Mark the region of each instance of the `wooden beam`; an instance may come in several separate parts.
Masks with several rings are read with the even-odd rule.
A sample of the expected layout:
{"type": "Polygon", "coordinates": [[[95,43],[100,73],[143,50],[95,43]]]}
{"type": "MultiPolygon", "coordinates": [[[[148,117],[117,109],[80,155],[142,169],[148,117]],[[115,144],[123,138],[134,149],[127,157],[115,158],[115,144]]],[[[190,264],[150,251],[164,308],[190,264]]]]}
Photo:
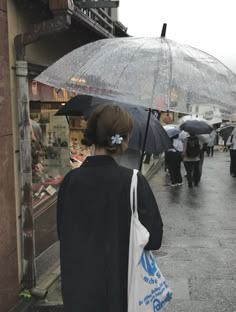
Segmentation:
{"type": "Polygon", "coordinates": [[[113,1],[99,0],[97,1],[87,0],[85,1],[75,1],[75,4],[78,5],[79,8],[89,9],[92,8],[115,8],[119,7],[119,1],[113,1]]]}
{"type": "Polygon", "coordinates": [[[98,23],[92,19],[87,15],[82,12],[76,5],[75,8],[75,12],[73,16],[76,19],[86,27],[93,31],[93,33],[97,33],[99,36],[100,38],[102,35],[102,38],[113,38],[114,36],[112,33],[104,28],[98,23]]]}
{"type": "Polygon", "coordinates": [[[105,25],[111,29],[113,29],[113,28],[112,19],[110,23],[104,18],[103,18],[101,14],[99,14],[96,10],[92,9],[90,10],[100,21],[101,22],[105,24],[105,25]]]}

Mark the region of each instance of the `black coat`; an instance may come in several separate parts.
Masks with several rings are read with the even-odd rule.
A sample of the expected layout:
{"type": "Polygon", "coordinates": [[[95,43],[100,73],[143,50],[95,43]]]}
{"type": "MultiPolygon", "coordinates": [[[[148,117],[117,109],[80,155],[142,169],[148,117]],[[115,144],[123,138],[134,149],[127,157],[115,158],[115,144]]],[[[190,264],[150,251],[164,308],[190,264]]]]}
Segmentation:
{"type": "MultiPolygon", "coordinates": [[[[62,280],[62,290],[65,312],[127,312],[127,283],[130,216],[130,186],[132,174],[132,170],[119,166],[110,156],[94,156],[87,158],[81,167],[70,172],[65,177],[59,190],[57,218],[60,243],[61,276],[62,280]]],[[[150,233],[150,239],[146,248],[154,250],[160,248],[162,239],[162,220],[153,194],[144,176],[138,173],[138,207],[140,220],[150,233]]]]}

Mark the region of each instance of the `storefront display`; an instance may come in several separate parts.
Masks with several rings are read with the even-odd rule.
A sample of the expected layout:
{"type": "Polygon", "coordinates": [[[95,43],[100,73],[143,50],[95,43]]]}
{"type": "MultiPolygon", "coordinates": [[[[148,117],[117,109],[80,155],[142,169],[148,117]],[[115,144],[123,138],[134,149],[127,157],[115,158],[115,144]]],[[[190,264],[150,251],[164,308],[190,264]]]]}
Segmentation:
{"type": "Polygon", "coordinates": [[[51,197],[58,192],[59,186],[64,176],[70,169],[69,142],[69,128],[68,123],[65,117],[58,116],[54,116],[57,110],[55,104],[45,103],[41,103],[38,105],[32,102],[31,105],[31,139],[32,161],[32,179],[33,201],[33,207],[34,207],[51,197]]]}
{"type": "Polygon", "coordinates": [[[30,99],[31,144],[32,162],[32,199],[33,213],[35,232],[35,254],[38,259],[57,242],[56,217],[56,206],[58,193],[60,185],[66,173],[75,168],[79,167],[87,156],[90,155],[90,148],[81,145],[81,140],[86,127],[86,121],[81,117],[77,117],[55,116],[55,114],[74,94],[69,93],[64,90],[58,90],[36,82],[31,80],[29,83],[30,99]]]}
{"type": "Polygon", "coordinates": [[[87,156],[91,155],[91,148],[86,147],[81,144],[81,140],[85,131],[87,122],[85,120],[82,116],[78,117],[70,117],[69,119],[70,139],[70,159],[71,169],[79,167],[87,156]]]}

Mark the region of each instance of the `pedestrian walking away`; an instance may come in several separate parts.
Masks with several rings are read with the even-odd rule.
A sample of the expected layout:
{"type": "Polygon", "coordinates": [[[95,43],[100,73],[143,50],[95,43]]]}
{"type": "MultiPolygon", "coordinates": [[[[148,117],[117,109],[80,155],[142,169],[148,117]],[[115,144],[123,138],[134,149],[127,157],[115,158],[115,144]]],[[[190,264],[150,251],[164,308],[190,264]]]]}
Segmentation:
{"type": "Polygon", "coordinates": [[[208,158],[211,154],[211,157],[213,157],[214,151],[214,146],[216,143],[216,136],[217,134],[215,130],[213,129],[211,133],[209,135],[209,139],[207,145],[207,152],[208,158]]]}
{"type": "Polygon", "coordinates": [[[199,170],[198,174],[199,174],[198,182],[200,182],[202,174],[203,165],[204,161],[205,153],[207,150],[207,143],[201,140],[202,135],[200,135],[198,136],[200,147],[200,153],[199,158],[200,156],[199,166],[199,170]]]}
{"type": "Polygon", "coordinates": [[[199,170],[200,158],[201,148],[199,140],[194,134],[190,133],[190,136],[185,139],[184,142],[183,155],[184,153],[184,163],[187,174],[188,186],[192,188],[193,182],[195,186],[197,186],[199,182],[199,170]]]}
{"type": "MultiPolygon", "coordinates": [[[[118,165],[114,158],[118,155],[124,153],[127,148],[132,127],[132,121],[128,113],[123,111],[119,106],[111,105],[101,105],[93,112],[89,119],[82,143],[88,146],[94,146],[94,156],[87,157],[81,167],[73,170],[66,175],[60,188],[57,207],[57,224],[60,248],[62,293],[65,312],[127,312],[127,293],[129,240],[131,215],[130,200],[130,189],[133,170],[118,165]]],[[[150,237],[145,249],[150,250],[155,250],[160,248],[162,241],[163,225],[161,216],[153,193],[146,179],[142,174],[138,172],[138,211],[140,221],[150,233],[150,237]]]]}
{"type": "Polygon", "coordinates": [[[170,176],[171,184],[171,186],[176,186],[184,184],[182,178],[181,173],[181,166],[182,156],[183,146],[182,141],[178,139],[178,135],[177,135],[171,139],[172,145],[172,147],[167,151],[165,155],[166,161],[170,176]]]}
{"type": "Polygon", "coordinates": [[[232,177],[236,177],[236,128],[235,128],[232,133],[229,137],[226,144],[230,151],[230,174],[232,177]]]}

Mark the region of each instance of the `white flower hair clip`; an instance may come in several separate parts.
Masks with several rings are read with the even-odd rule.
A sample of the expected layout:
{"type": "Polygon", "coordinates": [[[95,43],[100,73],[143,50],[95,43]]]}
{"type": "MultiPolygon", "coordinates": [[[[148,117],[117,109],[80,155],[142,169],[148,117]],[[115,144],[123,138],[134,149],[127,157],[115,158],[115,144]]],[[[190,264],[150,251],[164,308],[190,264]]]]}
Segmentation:
{"type": "Polygon", "coordinates": [[[118,145],[122,144],[123,139],[124,138],[119,135],[120,134],[115,134],[115,135],[111,137],[111,141],[113,141],[110,143],[114,144],[118,144],[118,145]]]}

